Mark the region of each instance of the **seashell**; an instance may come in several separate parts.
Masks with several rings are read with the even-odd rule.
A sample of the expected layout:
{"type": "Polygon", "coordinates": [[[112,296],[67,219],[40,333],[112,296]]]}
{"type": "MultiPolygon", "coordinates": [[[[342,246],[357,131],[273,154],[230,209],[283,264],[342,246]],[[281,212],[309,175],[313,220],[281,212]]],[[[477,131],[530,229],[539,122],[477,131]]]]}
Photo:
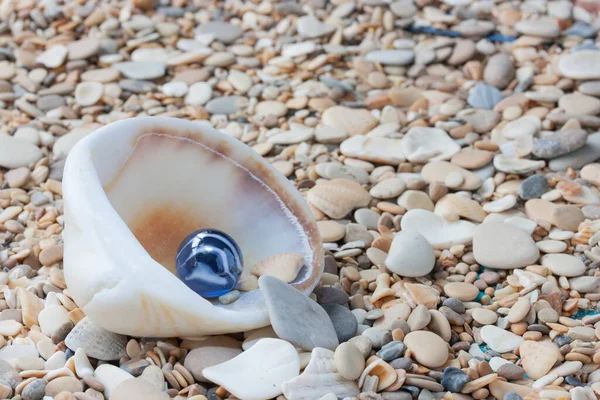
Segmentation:
{"type": "Polygon", "coordinates": [[[242,249],[245,263],[241,281],[247,280],[254,265],[271,256],[283,253],[298,253],[304,255],[304,266],[291,284],[307,295],[319,282],[323,269],[323,254],[317,226],[308,207],[292,184],[249,147],[240,142],[205,125],[174,118],[142,117],[115,122],[98,129],[77,143],[69,153],[64,173],[63,188],[65,206],[64,255],[64,275],[72,297],[93,323],[112,332],[148,337],[196,336],[238,332],[263,327],[269,324],[267,311],[259,291],[244,292],[237,301],[227,305],[210,302],[189,289],[175,274],[175,257],[179,244],[190,233],[199,228],[219,229],[231,235],[242,249]]]}
{"type": "Polygon", "coordinates": [[[298,376],[300,372],[300,362],[298,354],[293,345],[281,339],[262,339],[248,350],[228,361],[204,369],[203,374],[207,379],[222,386],[229,392],[241,399],[250,400],[258,400],[274,398],[282,394],[282,384],[298,376]]]}
{"type": "Polygon", "coordinates": [[[356,381],[351,381],[345,380],[337,370],[334,360],[334,352],[323,348],[316,348],[312,350],[309,363],[302,374],[297,377],[286,382],[282,385],[283,393],[288,400],[311,400],[318,399],[329,393],[333,393],[339,398],[344,398],[356,396],[360,393],[356,381]]]}
{"type": "Polygon", "coordinates": [[[461,217],[467,219],[478,222],[482,222],[486,216],[486,213],[478,202],[464,196],[455,194],[447,194],[438,201],[435,206],[434,213],[443,217],[449,221],[458,221],[461,217]]]}
{"type": "Polygon", "coordinates": [[[309,190],[307,196],[307,201],[331,218],[339,220],[356,208],[365,207],[369,204],[371,197],[367,191],[358,183],[347,179],[340,178],[318,184],[309,190]]]}
{"type": "Polygon", "coordinates": [[[304,263],[304,256],[296,253],[284,253],[282,254],[278,254],[267,258],[254,265],[251,269],[251,273],[259,277],[265,275],[273,276],[287,283],[292,282],[297,276],[304,263]]]}
{"type": "Polygon", "coordinates": [[[397,375],[396,371],[387,363],[383,360],[375,356],[371,356],[366,362],[366,366],[359,379],[359,386],[363,386],[365,378],[368,376],[377,376],[378,378],[377,392],[385,389],[391,385],[396,381],[397,375]]]}
{"type": "Polygon", "coordinates": [[[105,361],[117,360],[126,355],[127,337],[122,335],[110,332],[93,323],[90,319],[86,317],[77,324],[70,332],[65,339],[65,343],[73,352],[81,348],[85,350],[86,355],[90,357],[105,361]]]}

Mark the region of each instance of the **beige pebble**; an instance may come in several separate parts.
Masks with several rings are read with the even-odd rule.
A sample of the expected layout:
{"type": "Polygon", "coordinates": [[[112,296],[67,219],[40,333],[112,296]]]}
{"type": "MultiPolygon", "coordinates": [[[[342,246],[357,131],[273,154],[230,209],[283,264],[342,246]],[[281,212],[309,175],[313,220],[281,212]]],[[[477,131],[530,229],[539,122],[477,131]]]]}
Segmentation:
{"type": "Polygon", "coordinates": [[[462,301],[470,301],[475,299],[479,294],[479,289],[471,283],[461,282],[452,282],[444,285],[444,291],[448,297],[455,297],[462,301]]]}
{"type": "Polygon", "coordinates": [[[435,334],[427,331],[414,331],[405,336],[404,342],[418,363],[430,368],[437,368],[442,366],[448,359],[448,347],[445,341],[435,334]]]}
{"type": "Polygon", "coordinates": [[[346,342],[339,345],[335,350],[334,359],[338,371],[346,380],[355,380],[359,378],[365,366],[365,361],[362,353],[355,345],[349,342],[346,342]]]}
{"type": "Polygon", "coordinates": [[[472,313],[473,319],[480,324],[485,325],[495,324],[498,319],[497,313],[491,310],[484,308],[475,308],[472,313]]]}

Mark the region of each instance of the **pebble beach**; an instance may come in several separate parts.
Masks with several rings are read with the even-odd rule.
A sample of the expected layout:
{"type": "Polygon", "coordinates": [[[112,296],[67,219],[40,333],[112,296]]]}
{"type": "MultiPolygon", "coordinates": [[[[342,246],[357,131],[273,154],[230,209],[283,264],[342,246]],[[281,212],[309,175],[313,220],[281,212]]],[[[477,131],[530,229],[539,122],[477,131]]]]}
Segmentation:
{"type": "Polygon", "coordinates": [[[25,400],[470,400],[594,400],[600,397],[600,97],[600,0],[476,0],[251,0],[128,0],[122,1],[0,0],[0,399],[25,400]],[[134,337],[105,330],[86,316],[85,307],[73,299],[63,273],[64,226],[63,173],[67,156],[76,143],[108,123],[141,116],[175,117],[212,127],[251,147],[294,185],[311,209],[324,247],[324,272],[310,297],[290,286],[304,265],[302,254],[279,254],[259,263],[216,303],[233,304],[244,291],[260,290],[271,325],[247,332],[201,337],[134,337]]]}

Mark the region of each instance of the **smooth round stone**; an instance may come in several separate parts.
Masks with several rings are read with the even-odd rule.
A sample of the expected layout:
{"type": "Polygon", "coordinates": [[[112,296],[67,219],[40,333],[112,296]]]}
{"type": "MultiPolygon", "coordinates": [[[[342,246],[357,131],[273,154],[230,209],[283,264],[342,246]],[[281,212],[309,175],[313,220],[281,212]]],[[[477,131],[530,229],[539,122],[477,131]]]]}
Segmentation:
{"type": "Polygon", "coordinates": [[[36,145],[28,141],[12,137],[4,134],[0,134],[0,166],[10,169],[22,167],[25,167],[38,161],[42,157],[42,153],[36,145]]]}
{"type": "Polygon", "coordinates": [[[204,368],[223,363],[237,356],[242,353],[241,345],[238,341],[230,337],[224,336],[215,336],[200,342],[199,347],[191,350],[187,355],[184,361],[184,365],[192,374],[197,381],[202,382],[209,382],[203,375],[204,368]]]}
{"type": "Polygon", "coordinates": [[[517,380],[522,379],[526,375],[526,371],[522,368],[512,363],[509,362],[499,366],[496,371],[498,375],[505,378],[509,380],[517,380]]]}
{"type": "Polygon", "coordinates": [[[36,379],[27,385],[22,391],[21,396],[23,400],[40,400],[44,397],[46,386],[46,382],[42,379],[36,379]]]}
{"type": "Polygon", "coordinates": [[[514,29],[521,34],[528,35],[545,38],[554,38],[560,36],[560,28],[553,19],[549,18],[541,18],[539,19],[531,19],[518,21],[514,26],[514,29]]]}
{"type": "Polygon", "coordinates": [[[462,168],[469,169],[476,169],[481,168],[485,166],[491,162],[493,158],[493,153],[489,151],[474,149],[464,150],[454,155],[451,159],[451,163],[457,165],[462,168]]]}
{"type": "Polygon", "coordinates": [[[587,164],[591,163],[599,159],[600,151],[600,131],[592,134],[588,135],[586,144],[582,147],[576,150],[558,157],[550,161],[548,165],[552,171],[562,171],[570,167],[575,169],[579,169],[583,167],[587,164]]]}
{"type": "Polygon", "coordinates": [[[527,373],[528,377],[535,380],[539,379],[547,374],[554,365],[561,355],[556,344],[548,342],[538,342],[529,340],[522,343],[519,347],[519,354],[520,352],[522,366],[527,373]]]}
{"type": "Polygon", "coordinates": [[[243,106],[245,102],[245,98],[238,96],[225,96],[211,99],[206,105],[206,110],[211,114],[232,114],[238,112],[243,106]]]}
{"type": "Polygon", "coordinates": [[[548,179],[544,176],[539,174],[535,174],[527,178],[523,181],[519,187],[519,197],[525,200],[540,198],[548,189],[548,179]]]}
{"type": "Polygon", "coordinates": [[[68,56],[69,60],[81,60],[96,55],[100,50],[100,42],[98,39],[89,37],[76,41],[72,42],[67,45],[68,52],[68,56]]]}
{"type": "Polygon", "coordinates": [[[486,109],[491,110],[497,103],[501,101],[504,97],[500,91],[496,87],[480,82],[473,87],[470,91],[467,100],[470,106],[479,109],[486,109]]]}
{"type": "Polygon", "coordinates": [[[180,81],[172,81],[162,85],[161,90],[165,95],[179,98],[185,96],[188,92],[188,86],[186,82],[180,81]]]}
{"type": "Polygon", "coordinates": [[[558,65],[559,70],[562,75],[568,78],[585,80],[600,79],[600,71],[597,67],[600,63],[600,51],[594,50],[584,50],[561,55],[558,65]]]}
{"type": "Polygon", "coordinates": [[[561,96],[557,105],[569,114],[584,115],[597,115],[600,111],[600,100],[594,97],[579,93],[571,93],[561,96]]]}
{"type": "Polygon", "coordinates": [[[364,369],[365,364],[365,360],[360,350],[351,342],[346,342],[339,345],[335,350],[334,359],[337,370],[345,379],[350,381],[358,379],[364,369]]]}
{"type": "Polygon", "coordinates": [[[134,379],[129,379],[118,384],[112,393],[110,399],[113,400],[169,400],[170,398],[166,393],[158,390],[145,380],[141,378],[134,379]]]}
{"type": "Polygon", "coordinates": [[[473,235],[476,225],[470,222],[462,220],[451,222],[440,216],[425,210],[417,209],[413,209],[406,213],[401,221],[402,230],[411,230],[419,232],[431,244],[434,249],[447,249],[456,244],[466,244],[471,243],[473,235]]]}
{"type": "Polygon", "coordinates": [[[517,348],[524,340],[522,337],[494,325],[487,325],[481,328],[480,333],[482,340],[493,350],[499,353],[503,353],[510,352],[517,348]]]}
{"type": "Polygon", "coordinates": [[[213,91],[211,86],[205,82],[197,82],[192,84],[189,88],[186,96],[184,102],[189,105],[203,105],[207,103],[211,99],[213,91]]]}
{"type": "Polygon", "coordinates": [[[414,190],[405,191],[398,199],[396,203],[401,206],[407,210],[421,209],[429,211],[434,211],[434,206],[433,202],[429,196],[425,192],[414,190]]]}
{"type": "Polygon", "coordinates": [[[578,257],[566,254],[546,254],[541,259],[541,264],[550,270],[554,275],[569,277],[574,277],[582,275],[586,269],[585,265],[582,260],[578,257]]]}
{"type": "Polygon", "coordinates": [[[463,282],[449,282],[444,287],[444,291],[448,297],[454,297],[462,301],[470,301],[475,299],[479,294],[479,289],[471,283],[463,282]]]}
{"type": "Polygon", "coordinates": [[[265,115],[272,115],[279,118],[285,116],[287,113],[287,107],[282,103],[278,101],[262,101],[256,105],[255,112],[256,114],[265,115]]]}
{"type": "Polygon", "coordinates": [[[449,174],[459,174],[463,176],[463,183],[454,189],[461,190],[474,190],[479,188],[482,184],[482,179],[472,172],[446,161],[438,161],[434,162],[430,162],[425,165],[421,171],[422,178],[428,183],[439,182],[444,183],[449,174]]]}
{"type": "Polygon", "coordinates": [[[482,308],[477,308],[473,310],[472,315],[474,320],[482,325],[488,325],[495,324],[498,319],[498,315],[493,311],[488,309],[482,308]]]}
{"type": "Polygon", "coordinates": [[[597,97],[600,97],[600,81],[587,81],[589,82],[584,82],[579,85],[578,88],[579,91],[584,94],[597,97]]]}
{"type": "Polygon", "coordinates": [[[464,372],[460,369],[455,367],[449,367],[445,368],[442,374],[441,383],[446,391],[454,393],[459,393],[466,384],[471,381],[471,378],[464,372]]]}
{"type": "Polygon", "coordinates": [[[400,195],[406,188],[406,183],[402,179],[398,178],[390,178],[382,181],[373,186],[369,192],[372,197],[379,199],[387,199],[396,197],[400,195]]]}
{"type": "Polygon", "coordinates": [[[483,266],[500,269],[508,269],[521,268],[535,263],[539,256],[539,251],[535,244],[535,242],[527,233],[511,224],[500,222],[488,222],[480,225],[475,229],[473,236],[473,253],[476,261],[483,266]]]}
{"type": "Polygon", "coordinates": [[[531,136],[535,135],[541,128],[541,121],[538,117],[530,115],[526,115],[512,121],[505,125],[502,131],[503,136],[508,139],[515,139],[520,136],[526,135],[531,136]]]}
{"type": "Polygon", "coordinates": [[[500,115],[497,111],[482,109],[469,109],[460,111],[456,117],[466,122],[471,124],[474,132],[479,133],[487,133],[497,124],[500,119],[500,115]]]}
{"type": "Polygon", "coordinates": [[[40,63],[49,68],[57,68],[63,64],[66,59],[68,52],[68,48],[65,46],[60,44],[51,47],[46,50],[41,54],[37,57],[36,62],[40,63]]]}
{"type": "Polygon", "coordinates": [[[406,349],[406,345],[400,341],[393,341],[386,344],[377,352],[377,356],[385,361],[391,361],[400,357],[403,355],[406,349]]]}
{"type": "Polygon", "coordinates": [[[475,43],[471,40],[465,39],[458,39],[455,45],[451,55],[448,59],[448,64],[453,65],[460,65],[472,59],[476,52],[476,47],[475,43]]]}
{"type": "Polygon", "coordinates": [[[341,153],[347,156],[357,158],[361,160],[393,165],[397,165],[406,160],[403,154],[402,144],[401,140],[383,137],[371,137],[363,136],[362,131],[369,126],[365,125],[373,122],[365,115],[365,119],[361,119],[359,125],[343,126],[343,124],[330,120],[330,123],[338,124],[336,129],[340,129],[346,131],[346,129],[352,129],[349,133],[356,135],[343,141],[340,146],[341,153]],[[365,124],[364,127],[360,124],[365,124]]]}
{"type": "Polygon", "coordinates": [[[135,62],[131,61],[132,62],[126,62],[118,63],[114,65],[122,74],[131,79],[150,80],[159,78],[165,75],[166,69],[166,63],[158,61],[135,62]]]}
{"type": "Polygon", "coordinates": [[[335,25],[327,24],[322,22],[313,15],[307,15],[299,18],[296,22],[296,28],[298,32],[302,37],[312,39],[322,37],[333,33],[336,29],[335,25]]]}
{"type": "Polygon", "coordinates": [[[211,298],[218,297],[232,290],[236,284],[243,270],[243,258],[241,250],[233,238],[221,231],[213,229],[201,229],[189,234],[182,242],[178,250],[176,258],[176,267],[177,273],[181,280],[196,293],[204,297],[211,298]]]}
{"type": "Polygon", "coordinates": [[[600,285],[600,278],[592,276],[581,276],[579,277],[573,278],[569,280],[570,289],[575,290],[580,293],[587,293],[596,291],[600,285]]]}
{"type": "Polygon", "coordinates": [[[339,341],[341,343],[345,342],[356,335],[358,324],[352,312],[347,308],[338,304],[322,304],[321,306],[327,313],[332,322],[339,341]]]}
{"type": "Polygon", "coordinates": [[[536,241],[536,245],[541,252],[546,253],[562,253],[567,248],[567,244],[565,242],[554,240],[545,240],[537,242],[536,241]]]}
{"type": "Polygon", "coordinates": [[[76,378],[69,376],[61,376],[49,382],[46,386],[46,394],[54,395],[54,396],[61,392],[66,391],[73,393],[76,392],[80,392],[83,390],[83,386],[81,382],[76,378]]]}
{"type": "Polygon", "coordinates": [[[391,271],[401,276],[412,277],[419,277],[424,276],[431,272],[435,264],[435,258],[433,249],[431,245],[424,236],[415,231],[403,230],[395,234],[385,262],[386,267],[391,271]]]}
{"type": "Polygon", "coordinates": [[[368,61],[380,63],[384,65],[407,65],[411,63],[414,59],[415,55],[414,51],[410,50],[373,50],[366,54],[365,59],[368,61]]]}
{"type": "Polygon", "coordinates": [[[208,34],[214,35],[216,41],[220,41],[226,44],[230,44],[232,43],[243,35],[243,30],[239,27],[230,23],[221,21],[212,21],[207,23],[201,24],[196,30],[197,33],[208,34]]]}
{"type": "Polygon", "coordinates": [[[493,55],[489,58],[483,73],[483,77],[485,82],[500,89],[505,89],[515,76],[515,70],[513,62],[510,56],[506,54],[501,53],[493,55]]]}
{"type": "Polygon", "coordinates": [[[435,334],[428,331],[416,331],[408,333],[404,340],[404,344],[410,349],[413,356],[419,363],[429,368],[438,368],[445,364],[448,358],[448,347],[445,341],[435,334]]]}
{"type": "Polygon", "coordinates": [[[131,55],[131,60],[135,62],[150,62],[154,61],[163,62],[167,62],[169,59],[169,55],[165,49],[161,48],[154,47],[152,48],[139,48],[133,51],[131,55]]]}
{"type": "Polygon", "coordinates": [[[355,211],[354,215],[356,222],[364,226],[369,229],[377,230],[379,219],[381,218],[380,214],[379,214],[372,210],[367,208],[363,208],[355,211]]]}

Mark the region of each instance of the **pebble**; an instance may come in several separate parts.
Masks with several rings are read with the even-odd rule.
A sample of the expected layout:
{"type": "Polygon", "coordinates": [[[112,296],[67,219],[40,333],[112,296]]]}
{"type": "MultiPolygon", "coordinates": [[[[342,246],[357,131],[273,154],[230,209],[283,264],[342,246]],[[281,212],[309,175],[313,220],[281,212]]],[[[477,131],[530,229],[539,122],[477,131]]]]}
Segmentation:
{"type": "Polygon", "coordinates": [[[498,319],[498,315],[493,311],[488,309],[482,308],[475,308],[472,313],[473,319],[482,325],[490,325],[495,324],[498,319]]]}
{"type": "Polygon", "coordinates": [[[534,240],[520,229],[509,224],[498,222],[489,222],[480,225],[474,230],[473,239],[473,254],[478,263],[487,267],[502,269],[508,269],[521,268],[535,263],[539,256],[539,251],[535,244],[534,240]]]}
{"type": "Polygon", "coordinates": [[[434,252],[431,245],[423,235],[416,231],[403,230],[395,235],[393,240],[385,262],[386,267],[391,271],[401,276],[414,277],[424,276],[431,272],[435,264],[434,252]]]}
{"type": "Polygon", "coordinates": [[[0,166],[11,169],[22,167],[26,167],[42,158],[42,153],[37,146],[27,141],[21,140],[4,134],[0,134],[0,166]]]}
{"type": "Polygon", "coordinates": [[[472,242],[473,235],[476,225],[467,221],[459,221],[451,222],[429,211],[418,209],[414,209],[407,212],[401,221],[401,226],[402,230],[416,231],[422,235],[431,245],[435,249],[449,249],[452,245],[468,244],[472,242]]]}
{"type": "Polygon", "coordinates": [[[553,171],[562,171],[570,167],[575,169],[579,169],[589,163],[596,161],[598,158],[598,153],[600,150],[600,133],[593,133],[595,134],[588,135],[586,144],[582,147],[576,150],[553,159],[548,163],[548,167],[553,171]]]}
{"type": "MultiPolygon", "coordinates": [[[[206,105],[206,110],[211,114],[233,114],[239,111],[243,106],[244,102],[243,97],[239,96],[222,96],[224,97],[215,98],[209,101],[206,105]]],[[[191,87],[190,92],[191,94],[191,87]]]]}
{"type": "Polygon", "coordinates": [[[585,272],[586,268],[580,258],[566,254],[546,254],[541,259],[541,265],[549,269],[554,274],[559,276],[574,277],[582,275],[585,272]]]}
{"type": "Polygon", "coordinates": [[[376,50],[370,52],[366,54],[365,59],[368,61],[379,63],[385,65],[398,65],[400,66],[409,64],[413,61],[415,57],[415,53],[411,50],[376,50]]]}
{"type": "Polygon", "coordinates": [[[110,398],[113,400],[167,400],[170,398],[166,393],[157,390],[148,382],[141,378],[132,379],[126,380],[118,384],[112,393],[110,398]]]}
{"type": "Polygon", "coordinates": [[[243,35],[243,31],[240,27],[227,22],[219,21],[211,21],[200,25],[197,29],[197,33],[209,34],[214,36],[215,40],[220,41],[226,44],[230,44],[234,42],[243,35]]]}
{"type": "MultiPolygon", "coordinates": [[[[368,137],[364,136],[353,129],[354,136],[343,141],[340,145],[340,150],[344,155],[357,158],[361,160],[369,161],[379,163],[388,163],[393,165],[397,165],[406,160],[405,159],[401,140],[381,137],[368,137]]],[[[340,125],[336,128],[346,131],[346,127],[340,125]]]]}
{"type": "Polygon", "coordinates": [[[80,348],[84,349],[86,354],[90,357],[100,360],[117,360],[125,355],[125,348],[128,340],[126,336],[110,332],[91,322],[88,318],[84,318],[72,329],[65,339],[65,343],[68,348],[74,351],[80,348]]]}
{"type": "Polygon", "coordinates": [[[449,366],[444,369],[441,379],[441,383],[446,391],[454,393],[460,393],[463,388],[467,383],[471,381],[471,378],[460,369],[455,367],[449,366]]]}
{"type": "Polygon", "coordinates": [[[502,94],[496,87],[489,85],[480,82],[471,89],[467,100],[469,105],[475,108],[481,109],[485,109],[492,110],[496,104],[502,100],[504,96],[502,94]]]}
{"type": "Polygon", "coordinates": [[[366,109],[354,109],[342,106],[334,106],[326,109],[322,115],[322,123],[328,126],[344,130],[349,136],[360,135],[364,135],[377,125],[377,121],[373,115],[366,109]]]}
{"type": "Polygon", "coordinates": [[[231,338],[221,336],[208,339],[198,344],[198,346],[189,352],[184,361],[184,365],[198,382],[209,382],[204,376],[203,371],[205,368],[220,364],[229,360],[239,355],[242,351],[240,343],[231,338]]]}
{"type": "Polygon", "coordinates": [[[164,62],[156,61],[146,61],[142,62],[124,62],[115,64],[114,67],[118,69],[124,76],[130,79],[150,80],[159,78],[165,75],[166,69],[166,65],[164,62]]]}
{"type": "Polygon", "coordinates": [[[121,382],[135,378],[133,376],[122,369],[110,364],[102,364],[97,367],[94,372],[94,376],[104,387],[104,395],[109,399],[112,393],[118,386],[121,382]]]}
{"type": "Polygon", "coordinates": [[[339,343],[345,342],[354,337],[357,331],[358,325],[350,310],[343,306],[342,305],[330,303],[331,304],[322,304],[321,306],[327,313],[335,330],[339,343]]]}
{"type": "Polygon", "coordinates": [[[404,137],[402,143],[404,154],[407,159],[412,162],[424,163],[430,161],[440,161],[447,160],[460,151],[460,146],[451,139],[445,131],[436,128],[412,127],[404,137]]]}
{"type": "Polygon", "coordinates": [[[300,375],[300,363],[298,355],[292,344],[279,339],[266,338],[259,341],[249,349],[229,361],[204,369],[203,374],[208,380],[222,386],[228,391],[239,398],[251,400],[257,400],[276,397],[283,392],[282,384],[300,375]]]}
{"type": "Polygon", "coordinates": [[[562,75],[568,78],[585,80],[600,79],[600,74],[595,67],[600,59],[600,51],[592,50],[583,50],[562,55],[559,60],[558,65],[559,70],[562,75]]]}
{"type": "Polygon", "coordinates": [[[46,383],[41,379],[36,379],[28,384],[23,390],[21,394],[23,400],[41,400],[44,396],[46,388],[46,383]]]}
{"type": "Polygon", "coordinates": [[[416,361],[425,366],[431,368],[437,368],[445,364],[448,358],[448,353],[447,344],[437,335],[431,332],[425,331],[414,331],[406,335],[404,342],[408,349],[410,349],[416,361]]]}
{"type": "Polygon", "coordinates": [[[486,83],[500,89],[505,89],[515,76],[515,68],[512,59],[506,54],[501,53],[499,54],[495,54],[490,57],[483,72],[483,77],[486,83]]]}
{"type": "Polygon", "coordinates": [[[522,337],[498,327],[494,325],[487,325],[481,328],[480,333],[482,340],[493,350],[499,353],[506,353],[512,351],[518,347],[524,340],[522,337]]]}
{"type": "Polygon", "coordinates": [[[334,356],[335,364],[336,368],[343,378],[350,381],[358,379],[364,369],[365,363],[364,357],[358,348],[354,344],[347,342],[341,344],[336,348],[334,356]]]}
{"type": "Polygon", "coordinates": [[[532,149],[532,153],[539,158],[550,159],[572,152],[584,146],[587,140],[587,134],[584,130],[578,129],[555,132],[548,134],[540,135],[540,139],[536,140],[532,149]]]}
{"type": "MultiPolygon", "coordinates": [[[[284,282],[274,277],[268,276],[261,276],[258,281],[259,288],[264,297],[272,326],[278,337],[288,341],[296,346],[309,351],[316,347],[320,347],[335,350],[340,336],[340,325],[335,326],[335,321],[330,312],[320,306],[284,282]]],[[[356,332],[356,327],[351,335],[356,332]]],[[[347,332],[342,332],[347,337],[347,332]]]]}
{"type": "Polygon", "coordinates": [[[540,198],[544,193],[548,191],[548,179],[544,176],[540,174],[534,174],[525,179],[519,186],[519,197],[525,200],[540,198]]]}
{"type": "Polygon", "coordinates": [[[301,36],[305,38],[311,39],[318,38],[329,35],[335,31],[335,26],[322,22],[313,15],[308,15],[298,18],[296,28],[301,36]]]}

